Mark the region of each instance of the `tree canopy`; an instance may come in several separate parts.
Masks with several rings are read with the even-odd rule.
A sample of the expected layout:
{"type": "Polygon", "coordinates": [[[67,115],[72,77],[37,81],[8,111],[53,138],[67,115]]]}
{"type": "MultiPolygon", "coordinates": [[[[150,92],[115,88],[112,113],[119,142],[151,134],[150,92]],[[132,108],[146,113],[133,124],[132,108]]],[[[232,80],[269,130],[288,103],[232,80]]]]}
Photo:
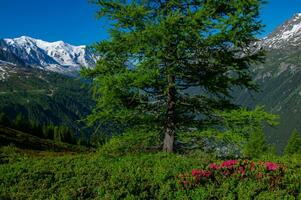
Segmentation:
{"type": "Polygon", "coordinates": [[[177,130],[189,127],[202,128],[206,120],[210,119],[215,109],[231,108],[231,91],[236,87],[256,90],[257,86],[253,83],[249,68],[254,63],[262,60],[264,54],[259,50],[255,51],[252,46],[256,40],[256,36],[263,27],[259,19],[259,11],[262,0],[229,0],[225,1],[213,0],[136,0],[129,1],[121,0],[98,0],[94,2],[99,6],[98,16],[106,18],[110,23],[110,39],[101,41],[93,46],[99,57],[95,68],[83,71],[84,75],[93,79],[93,90],[97,104],[89,119],[90,123],[110,123],[125,124],[129,127],[134,126],[145,126],[153,128],[165,134],[163,150],[169,152],[173,151],[173,146],[177,130]]]}

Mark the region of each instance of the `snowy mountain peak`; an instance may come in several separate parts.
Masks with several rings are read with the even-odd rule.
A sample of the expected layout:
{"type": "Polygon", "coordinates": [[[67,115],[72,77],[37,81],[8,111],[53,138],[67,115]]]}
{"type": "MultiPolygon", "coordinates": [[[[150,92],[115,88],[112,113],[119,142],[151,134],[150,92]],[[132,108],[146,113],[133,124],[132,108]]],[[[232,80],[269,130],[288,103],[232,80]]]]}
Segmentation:
{"type": "Polygon", "coordinates": [[[32,38],[27,36],[20,36],[22,37],[12,39],[10,38],[5,38],[4,40],[9,43],[12,44],[16,42],[20,43],[24,43],[29,41],[36,40],[32,38]]]}
{"type": "Polygon", "coordinates": [[[0,48],[4,50],[9,51],[14,54],[22,60],[26,64],[30,66],[43,69],[57,72],[65,74],[74,74],[78,73],[81,67],[94,67],[96,61],[95,57],[92,53],[88,51],[85,45],[76,46],[66,43],[62,41],[50,42],[44,41],[40,39],[36,39],[26,36],[22,36],[20,37],[11,39],[7,38],[0,41],[0,48]]]}
{"type": "Polygon", "coordinates": [[[24,45],[35,44],[41,47],[42,48],[52,46],[71,46],[75,48],[78,47],[85,47],[85,45],[78,46],[74,46],[70,44],[66,43],[65,42],[60,40],[61,41],[50,42],[44,41],[40,39],[36,39],[28,36],[21,36],[21,37],[10,39],[12,38],[6,38],[2,40],[6,41],[9,44],[14,45],[12,44],[19,45],[24,45]]]}
{"type": "Polygon", "coordinates": [[[297,46],[301,45],[301,13],[296,13],[292,18],[288,20],[283,24],[281,25],[273,32],[267,37],[262,39],[263,46],[273,49],[280,49],[289,46],[297,46]]]}

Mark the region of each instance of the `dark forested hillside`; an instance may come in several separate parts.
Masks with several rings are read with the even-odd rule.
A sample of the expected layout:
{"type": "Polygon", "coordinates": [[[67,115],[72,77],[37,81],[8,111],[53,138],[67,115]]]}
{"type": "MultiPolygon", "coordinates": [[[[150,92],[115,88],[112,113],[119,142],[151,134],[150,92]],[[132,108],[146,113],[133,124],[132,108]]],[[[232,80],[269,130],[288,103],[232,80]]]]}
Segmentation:
{"type": "Polygon", "coordinates": [[[260,87],[260,93],[250,93],[241,92],[237,101],[241,104],[253,107],[256,105],[264,105],[267,110],[280,116],[279,126],[272,128],[267,128],[267,132],[269,140],[276,144],[276,147],[283,150],[291,133],[295,129],[301,131],[301,124],[299,123],[301,116],[301,87],[300,82],[301,78],[300,55],[291,51],[288,53],[280,50],[267,53],[267,59],[264,65],[257,67],[255,73],[256,80],[260,87]]]}
{"type": "Polygon", "coordinates": [[[12,65],[6,64],[1,66],[2,72],[2,80],[0,80],[0,113],[2,113],[2,118],[7,118],[8,121],[15,123],[19,120],[24,124],[33,124],[37,126],[49,125],[64,126],[68,127],[73,132],[77,134],[83,131],[84,123],[80,121],[89,113],[93,104],[89,91],[88,85],[82,81],[77,79],[67,77],[56,73],[33,69],[18,67],[12,65]]]}

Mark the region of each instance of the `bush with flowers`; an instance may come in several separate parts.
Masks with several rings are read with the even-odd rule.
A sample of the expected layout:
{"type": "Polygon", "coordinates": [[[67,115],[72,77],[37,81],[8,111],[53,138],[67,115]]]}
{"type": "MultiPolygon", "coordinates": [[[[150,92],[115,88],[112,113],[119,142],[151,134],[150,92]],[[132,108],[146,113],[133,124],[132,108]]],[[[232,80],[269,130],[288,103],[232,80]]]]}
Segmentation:
{"type": "Polygon", "coordinates": [[[256,162],[248,160],[228,160],[220,163],[210,163],[206,168],[202,169],[193,169],[191,173],[185,173],[179,175],[179,183],[181,187],[185,189],[189,189],[197,187],[209,183],[214,184],[218,186],[226,179],[235,179],[239,180],[248,179],[253,179],[259,181],[263,181],[267,182],[270,186],[275,187],[280,186],[286,170],[286,166],[272,162],[256,162]]]}
{"type": "Polygon", "coordinates": [[[71,154],[59,155],[55,153],[43,154],[30,154],[12,148],[0,149],[0,156],[7,158],[7,162],[0,164],[0,199],[167,199],[177,200],[228,199],[241,199],[245,200],[260,199],[269,200],[288,199],[301,199],[301,158],[297,155],[292,155],[288,157],[271,156],[261,157],[261,161],[239,160],[218,161],[214,154],[209,154],[202,152],[195,152],[191,154],[141,153],[133,153],[125,155],[109,155],[105,155],[103,151],[93,153],[71,154]],[[190,172],[185,174],[178,175],[184,172],[190,172]]]}

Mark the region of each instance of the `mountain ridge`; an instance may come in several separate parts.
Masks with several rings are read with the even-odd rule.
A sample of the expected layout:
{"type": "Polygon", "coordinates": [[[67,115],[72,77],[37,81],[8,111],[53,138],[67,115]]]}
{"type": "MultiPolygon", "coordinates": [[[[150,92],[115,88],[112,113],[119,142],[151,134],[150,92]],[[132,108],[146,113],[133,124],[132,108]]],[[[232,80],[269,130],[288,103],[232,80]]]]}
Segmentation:
{"type": "Polygon", "coordinates": [[[94,54],[84,45],[76,46],[66,43],[62,41],[51,42],[47,42],[39,39],[35,39],[27,36],[22,36],[20,37],[11,39],[7,38],[3,39],[0,39],[0,60],[10,62],[10,59],[5,54],[5,53],[11,57],[17,57],[24,64],[31,67],[56,72],[67,75],[77,75],[82,67],[86,67],[90,68],[94,66],[96,62],[96,58],[94,54]]]}
{"type": "Polygon", "coordinates": [[[282,49],[288,46],[300,46],[301,44],[301,13],[297,13],[293,15],[293,17],[287,20],[282,24],[277,27],[274,31],[267,36],[262,39],[258,42],[259,46],[268,49],[282,49]]]}

